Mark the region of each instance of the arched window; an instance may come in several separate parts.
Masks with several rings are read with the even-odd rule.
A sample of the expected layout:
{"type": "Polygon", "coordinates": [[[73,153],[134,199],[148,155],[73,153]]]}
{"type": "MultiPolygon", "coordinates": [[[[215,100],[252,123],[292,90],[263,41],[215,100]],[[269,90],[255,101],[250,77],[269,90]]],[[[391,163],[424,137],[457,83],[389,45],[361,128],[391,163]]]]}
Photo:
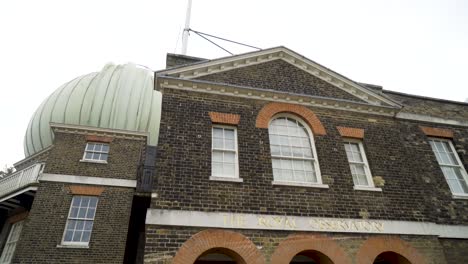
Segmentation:
{"type": "Polygon", "coordinates": [[[321,180],[320,171],[315,149],[312,133],[305,123],[291,115],[284,114],[275,117],[269,124],[269,135],[273,169],[274,183],[290,183],[321,184],[321,180]]]}

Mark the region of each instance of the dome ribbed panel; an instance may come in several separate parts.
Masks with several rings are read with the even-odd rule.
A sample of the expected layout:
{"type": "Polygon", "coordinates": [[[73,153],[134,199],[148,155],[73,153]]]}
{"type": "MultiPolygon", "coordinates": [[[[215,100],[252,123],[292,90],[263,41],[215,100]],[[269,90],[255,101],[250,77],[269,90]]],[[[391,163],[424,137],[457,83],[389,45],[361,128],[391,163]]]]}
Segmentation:
{"type": "Polygon", "coordinates": [[[161,106],[161,93],[154,91],[153,72],[133,64],[119,65],[107,64],[101,72],[88,74],[77,78],[61,86],[42,103],[32,117],[25,135],[24,147],[25,155],[29,156],[51,145],[53,140],[53,136],[50,126],[50,122],[57,123],[134,131],[149,133],[148,144],[156,146],[158,137],[161,106]]]}

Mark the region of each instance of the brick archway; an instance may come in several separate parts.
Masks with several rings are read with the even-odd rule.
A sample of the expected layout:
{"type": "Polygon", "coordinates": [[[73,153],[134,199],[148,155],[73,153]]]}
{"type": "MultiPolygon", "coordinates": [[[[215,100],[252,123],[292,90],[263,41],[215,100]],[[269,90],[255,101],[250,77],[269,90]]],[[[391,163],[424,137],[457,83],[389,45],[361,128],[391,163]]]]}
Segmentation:
{"type": "Polygon", "coordinates": [[[239,258],[238,262],[242,263],[243,262],[247,264],[265,264],[265,260],[264,257],[254,244],[248,238],[241,234],[236,232],[221,230],[204,230],[194,235],[181,246],[172,261],[173,264],[192,264],[196,261],[198,257],[210,250],[217,248],[224,249],[235,254],[234,258],[239,258]]]}
{"type": "Polygon", "coordinates": [[[359,250],[356,256],[356,263],[365,264],[373,264],[376,257],[380,254],[384,252],[393,252],[398,254],[404,257],[412,264],[426,264],[426,262],[421,254],[407,243],[399,238],[395,237],[385,236],[380,236],[376,237],[372,237],[366,240],[359,250]]]}
{"type": "Polygon", "coordinates": [[[336,264],[351,264],[350,259],[342,248],[335,241],[328,237],[321,235],[310,235],[305,234],[301,235],[292,235],[287,238],[280,243],[273,254],[271,258],[271,264],[285,264],[289,263],[297,254],[306,251],[317,251],[325,255],[332,261],[336,264]]]}
{"type": "Polygon", "coordinates": [[[324,127],[316,115],[309,109],[304,106],[284,103],[273,102],[266,105],[262,108],[257,116],[256,123],[256,128],[268,128],[269,122],[273,116],[279,113],[291,113],[296,115],[302,118],[309,126],[311,128],[314,135],[326,135],[326,131],[324,127]]]}

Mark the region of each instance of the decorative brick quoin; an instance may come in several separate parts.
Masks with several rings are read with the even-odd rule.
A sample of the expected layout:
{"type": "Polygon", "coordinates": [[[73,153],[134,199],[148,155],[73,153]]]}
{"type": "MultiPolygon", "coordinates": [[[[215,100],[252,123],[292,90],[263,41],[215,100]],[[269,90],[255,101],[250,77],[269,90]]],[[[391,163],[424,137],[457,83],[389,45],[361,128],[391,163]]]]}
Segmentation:
{"type": "Polygon", "coordinates": [[[16,172],[0,179],[0,263],[104,263],[159,264],[435,264],[468,263],[468,104],[389,91],[379,86],[357,82],[324,67],[284,46],[211,60],[175,54],[167,54],[167,67],[155,72],[132,64],[118,65],[108,64],[100,72],[82,76],[60,87],[33,113],[25,135],[25,158],[15,164],[16,172]]]}

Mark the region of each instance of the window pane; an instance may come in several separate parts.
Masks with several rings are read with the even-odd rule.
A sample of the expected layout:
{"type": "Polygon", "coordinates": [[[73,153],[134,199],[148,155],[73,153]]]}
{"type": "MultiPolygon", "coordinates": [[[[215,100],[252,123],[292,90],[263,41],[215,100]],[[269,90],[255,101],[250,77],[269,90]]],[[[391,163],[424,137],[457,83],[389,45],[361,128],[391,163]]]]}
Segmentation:
{"type": "Polygon", "coordinates": [[[94,208],[96,208],[97,204],[97,202],[98,198],[94,197],[90,197],[90,200],[89,207],[94,208]]]}
{"type": "Polygon", "coordinates": [[[212,165],[212,175],[215,176],[222,176],[223,168],[223,167],[222,163],[213,162],[212,165]]]}
{"type": "Polygon", "coordinates": [[[235,134],[233,129],[225,129],[224,132],[225,139],[235,140],[234,139],[234,134],[235,134]]]}
{"type": "Polygon", "coordinates": [[[91,209],[88,209],[86,216],[86,218],[91,219],[93,219],[95,215],[95,209],[93,208],[89,208],[91,209]]]}
{"type": "Polygon", "coordinates": [[[90,231],[84,231],[82,237],[81,241],[84,242],[89,242],[91,233],[90,231]]]}
{"type": "Polygon", "coordinates": [[[234,141],[235,140],[227,139],[225,141],[225,149],[231,150],[235,150],[235,146],[234,141]]]}
{"type": "Polygon", "coordinates": [[[93,221],[86,221],[85,223],[84,230],[88,230],[88,231],[92,230],[93,225],[93,221]]]}
{"type": "Polygon", "coordinates": [[[88,151],[92,151],[94,148],[94,144],[90,143],[89,142],[86,146],[86,150],[88,151]]]}
{"type": "Polygon", "coordinates": [[[102,153],[100,156],[100,160],[107,161],[108,157],[108,154],[102,153]]]}
{"type": "Polygon", "coordinates": [[[224,154],[224,162],[231,163],[235,163],[235,154],[232,152],[227,152],[225,153],[224,154]]]}
{"type": "Polygon", "coordinates": [[[224,166],[224,175],[222,176],[230,177],[234,177],[235,175],[235,166],[236,165],[232,164],[225,163],[224,166]]]}
{"type": "Polygon", "coordinates": [[[105,144],[104,146],[103,144],[102,151],[108,153],[109,151],[109,145],[105,144]]]}
{"type": "Polygon", "coordinates": [[[302,148],[294,147],[292,147],[292,153],[294,157],[303,157],[302,148]]]}
{"type": "Polygon", "coordinates": [[[219,149],[223,149],[224,145],[223,147],[223,140],[218,138],[214,138],[213,141],[213,148],[219,149]]]}
{"type": "Polygon", "coordinates": [[[270,144],[275,145],[279,145],[280,143],[280,141],[279,136],[275,135],[271,135],[269,136],[270,140],[270,144]]]}
{"type": "Polygon", "coordinates": [[[82,233],[81,231],[75,231],[72,239],[73,242],[80,242],[82,233]]]}
{"type": "Polygon", "coordinates": [[[217,127],[213,128],[213,137],[216,138],[223,138],[223,129],[221,128],[215,128],[217,127]]]}
{"type": "Polygon", "coordinates": [[[93,155],[92,153],[88,152],[86,152],[85,157],[85,159],[92,159],[93,155]]]}
{"type": "Polygon", "coordinates": [[[72,241],[73,234],[73,230],[67,230],[65,234],[64,241],[68,241],[66,242],[72,241]]]}
{"type": "Polygon", "coordinates": [[[279,155],[281,154],[280,149],[280,147],[278,146],[271,145],[271,154],[274,155],[279,155]]]}
{"type": "Polygon", "coordinates": [[[447,180],[448,183],[450,188],[451,189],[453,193],[464,193],[463,189],[460,184],[458,180],[447,180]]]}
{"type": "Polygon", "coordinates": [[[222,162],[223,160],[223,152],[217,151],[213,151],[212,154],[212,161],[215,162],[222,162]]]}

